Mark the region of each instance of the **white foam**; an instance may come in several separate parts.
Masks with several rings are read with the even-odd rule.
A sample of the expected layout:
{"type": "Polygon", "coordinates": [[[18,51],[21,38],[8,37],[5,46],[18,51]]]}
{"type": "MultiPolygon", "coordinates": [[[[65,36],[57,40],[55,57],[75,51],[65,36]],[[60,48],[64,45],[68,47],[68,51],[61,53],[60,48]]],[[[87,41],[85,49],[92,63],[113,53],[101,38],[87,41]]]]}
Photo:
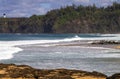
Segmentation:
{"type": "Polygon", "coordinates": [[[107,54],[100,54],[95,56],[94,58],[120,58],[120,54],[113,54],[115,53],[111,54],[105,53],[107,54]]]}
{"type": "Polygon", "coordinates": [[[101,37],[87,38],[82,39],[84,40],[120,40],[120,34],[102,34],[100,35],[101,37]]]}
{"type": "Polygon", "coordinates": [[[61,54],[63,52],[54,52],[57,54],[61,54]]]}
{"type": "MultiPolygon", "coordinates": [[[[58,39],[60,40],[28,40],[14,41],[0,41],[0,60],[6,59],[10,59],[13,58],[13,54],[19,52],[23,50],[23,49],[17,47],[15,46],[25,45],[38,44],[51,43],[65,42],[76,41],[77,40],[81,40],[81,38],[77,36],[77,37],[62,39],[63,40],[58,39]]],[[[47,47],[50,45],[45,46],[47,47]]]]}
{"type": "MultiPolygon", "coordinates": [[[[4,59],[8,59],[12,58],[14,53],[16,53],[20,51],[22,51],[22,49],[15,46],[26,45],[37,44],[52,43],[67,42],[75,41],[84,40],[96,40],[111,39],[117,39],[117,41],[120,37],[120,35],[115,35],[115,37],[102,37],[98,38],[100,37],[92,38],[80,38],[79,36],[75,35],[74,37],[70,38],[61,39],[55,40],[28,40],[14,41],[0,41],[0,60],[4,59]]],[[[49,46],[48,44],[46,47],[49,46]]]]}
{"type": "Polygon", "coordinates": [[[18,52],[21,51],[22,51],[22,49],[17,47],[8,47],[10,46],[6,47],[1,47],[0,45],[0,60],[6,59],[10,59],[13,58],[13,54],[18,52]]]}

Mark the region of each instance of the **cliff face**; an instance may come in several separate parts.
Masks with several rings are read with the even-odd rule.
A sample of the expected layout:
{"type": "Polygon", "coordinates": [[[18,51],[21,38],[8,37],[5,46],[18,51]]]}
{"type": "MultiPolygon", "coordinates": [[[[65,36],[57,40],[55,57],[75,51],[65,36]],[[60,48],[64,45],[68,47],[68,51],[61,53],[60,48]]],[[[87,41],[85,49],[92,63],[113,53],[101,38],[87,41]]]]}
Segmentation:
{"type": "Polygon", "coordinates": [[[21,24],[23,22],[28,19],[26,18],[0,18],[0,33],[15,33],[18,28],[21,24]]]}
{"type": "Polygon", "coordinates": [[[103,73],[94,72],[90,72],[75,70],[58,69],[52,70],[45,70],[35,69],[29,66],[23,65],[7,64],[0,64],[0,79],[106,79],[106,75],[102,74],[103,73]]]}

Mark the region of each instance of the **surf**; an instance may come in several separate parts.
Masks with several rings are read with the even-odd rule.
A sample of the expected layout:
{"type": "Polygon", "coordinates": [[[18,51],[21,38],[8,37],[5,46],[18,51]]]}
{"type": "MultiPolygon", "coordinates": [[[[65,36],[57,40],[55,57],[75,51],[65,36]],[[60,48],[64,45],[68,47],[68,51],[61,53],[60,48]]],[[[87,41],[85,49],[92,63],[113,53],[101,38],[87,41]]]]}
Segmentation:
{"type": "Polygon", "coordinates": [[[66,42],[77,41],[75,40],[80,40],[82,39],[78,36],[74,36],[74,37],[62,39],[48,40],[25,40],[11,41],[0,41],[0,60],[9,59],[13,58],[14,56],[12,55],[21,51],[23,51],[23,49],[22,49],[18,46],[25,45],[39,44],[52,43],[66,42]]]}
{"type": "MultiPolygon", "coordinates": [[[[23,51],[24,50],[19,47],[19,46],[23,45],[28,46],[26,45],[39,44],[43,44],[44,45],[48,43],[52,43],[51,44],[51,45],[48,45],[45,47],[49,46],[53,45],[52,44],[55,45],[56,44],[53,44],[54,43],[59,44],[57,43],[64,42],[71,42],[75,41],[88,40],[102,40],[107,39],[107,40],[111,39],[115,39],[115,40],[119,38],[120,38],[119,36],[120,36],[120,35],[118,35],[114,37],[93,37],[95,38],[91,37],[84,37],[86,38],[79,36],[81,35],[76,35],[78,34],[75,35],[71,37],[67,37],[67,36],[61,39],[62,38],[57,39],[59,38],[55,39],[45,39],[45,38],[37,40],[14,40],[10,41],[12,40],[8,41],[0,41],[0,60],[6,59],[10,59],[14,57],[13,55],[16,53],[21,52],[19,51],[23,51]]],[[[113,35],[111,35],[113,36],[115,35],[113,35]]]]}

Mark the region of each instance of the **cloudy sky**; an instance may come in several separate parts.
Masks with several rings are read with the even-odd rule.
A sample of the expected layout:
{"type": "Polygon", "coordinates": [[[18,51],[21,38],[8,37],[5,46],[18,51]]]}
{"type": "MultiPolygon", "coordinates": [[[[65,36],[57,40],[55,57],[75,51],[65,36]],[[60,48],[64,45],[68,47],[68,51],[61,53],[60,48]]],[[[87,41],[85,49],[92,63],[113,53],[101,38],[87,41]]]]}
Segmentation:
{"type": "Polygon", "coordinates": [[[5,13],[6,13],[8,17],[28,17],[34,14],[40,15],[44,14],[48,11],[52,9],[59,8],[62,6],[70,5],[74,4],[78,5],[82,4],[80,5],[89,5],[96,4],[98,6],[105,6],[110,5],[114,2],[117,1],[115,2],[120,2],[120,0],[0,0],[0,16],[2,16],[4,12],[5,13]]]}

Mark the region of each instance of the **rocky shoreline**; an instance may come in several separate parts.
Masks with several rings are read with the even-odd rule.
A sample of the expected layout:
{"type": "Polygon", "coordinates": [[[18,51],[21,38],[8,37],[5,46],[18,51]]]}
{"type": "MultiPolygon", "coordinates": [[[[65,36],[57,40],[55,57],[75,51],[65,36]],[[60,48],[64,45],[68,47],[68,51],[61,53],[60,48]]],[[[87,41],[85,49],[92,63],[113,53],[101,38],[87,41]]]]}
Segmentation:
{"type": "Polygon", "coordinates": [[[2,64],[1,62],[0,67],[0,79],[120,79],[120,74],[114,74],[113,76],[107,77],[106,75],[95,71],[91,72],[83,71],[79,70],[75,70],[59,69],[48,70],[40,69],[36,69],[26,65],[22,65],[8,64],[2,64]]]}
{"type": "Polygon", "coordinates": [[[120,49],[120,41],[110,40],[96,40],[98,41],[94,41],[90,44],[93,46],[96,46],[108,48],[119,49],[120,49]]]}
{"type": "Polygon", "coordinates": [[[120,44],[120,41],[107,40],[101,40],[99,41],[95,41],[91,43],[94,44],[104,44],[102,45],[111,44],[120,44]]]}

